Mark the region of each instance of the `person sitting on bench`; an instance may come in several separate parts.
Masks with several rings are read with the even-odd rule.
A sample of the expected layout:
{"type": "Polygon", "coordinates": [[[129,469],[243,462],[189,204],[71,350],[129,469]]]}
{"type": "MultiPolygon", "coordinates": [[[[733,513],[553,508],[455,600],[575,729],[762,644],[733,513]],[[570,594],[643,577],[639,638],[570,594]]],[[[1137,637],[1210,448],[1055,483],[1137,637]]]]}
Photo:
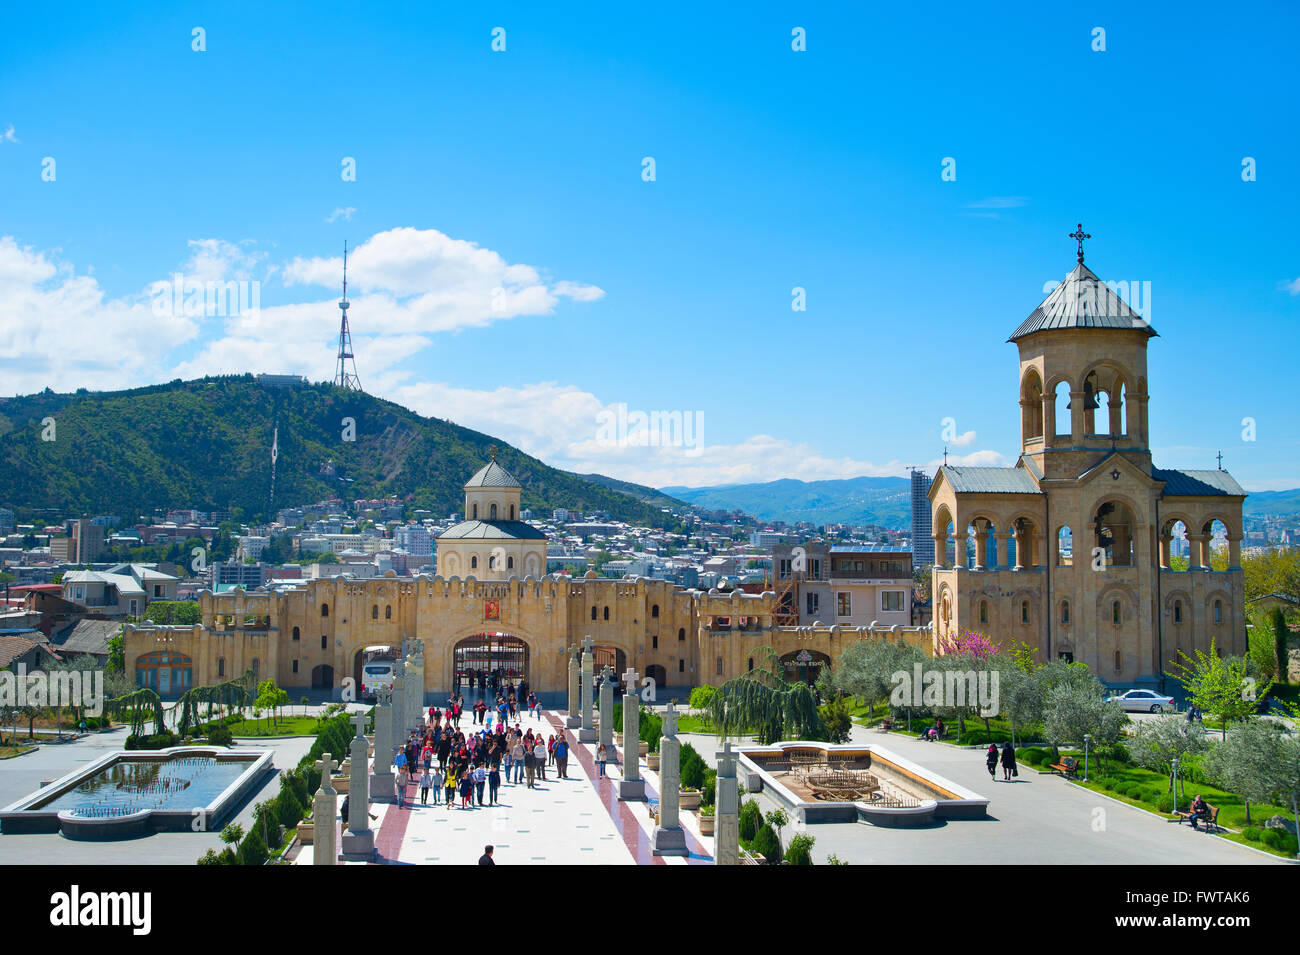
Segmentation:
{"type": "Polygon", "coordinates": [[[1204,819],[1208,821],[1212,813],[1212,807],[1204,800],[1202,795],[1197,794],[1194,799],[1189,809],[1189,819],[1192,829],[1198,829],[1198,819],[1204,819]]]}

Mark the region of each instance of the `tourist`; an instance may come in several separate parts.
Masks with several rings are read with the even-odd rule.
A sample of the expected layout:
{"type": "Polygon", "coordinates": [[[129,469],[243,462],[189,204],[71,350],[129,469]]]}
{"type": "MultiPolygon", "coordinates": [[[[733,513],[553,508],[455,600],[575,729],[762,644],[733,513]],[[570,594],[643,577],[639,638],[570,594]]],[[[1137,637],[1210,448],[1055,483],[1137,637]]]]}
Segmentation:
{"type": "Polygon", "coordinates": [[[512,759],[515,772],[515,776],[512,781],[516,784],[523,782],[525,765],[525,748],[522,737],[518,735],[517,729],[516,734],[515,742],[512,748],[512,759]]]}
{"type": "Polygon", "coordinates": [[[1015,751],[1009,740],[1003,744],[1001,756],[1001,763],[1004,773],[1004,781],[1011,781],[1013,776],[1018,776],[1018,772],[1016,764],[1015,751]]]}
{"type": "Polygon", "coordinates": [[[433,749],[430,739],[427,737],[421,752],[421,764],[423,769],[427,772],[430,767],[432,761],[433,749]]]}
{"type": "Polygon", "coordinates": [[[598,768],[598,778],[605,778],[606,774],[606,765],[608,757],[607,747],[603,744],[599,744],[596,753],[596,760],[598,768]]]}
{"type": "Polygon", "coordinates": [[[421,802],[422,806],[427,804],[429,790],[433,783],[433,780],[428,767],[427,762],[419,779],[421,802]]]}
{"type": "Polygon", "coordinates": [[[541,720],[541,708],[538,700],[535,694],[530,692],[527,699],[530,713],[537,719],[541,720]]]}
{"type": "Polygon", "coordinates": [[[460,775],[460,784],[461,808],[472,808],[472,801],[473,783],[472,772],[466,771],[460,775]]]}
{"type": "Polygon", "coordinates": [[[536,738],[536,744],[534,748],[534,758],[538,776],[540,781],[545,782],[546,778],[545,770],[548,759],[548,749],[540,734],[536,738]]]}
{"type": "Polygon", "coordinates": [[[487,781],[488,771],[481,761],[473,770],[473,779],[475,792],[478,806],[482,808],[483,804],[484,789],[487,781]]]}
{"type": "Polygon", "coordinates": [[[996,774],[999,758],[998,748],[995,743],[990,743],[986,755],[986,762],[988,771],[992,779],[996,780],[996,774]]]}
{"type": "Polygon", "coordinates": [[[478,865],[495,865],[493,858],[494,847],[491,845],[486,845],[483,854],[478,861],[478,865]]]}
{"type": "Polygon", "coordinates": [[[438,767],[432,768],[432,787],[434,803],[437,806],[445,781],[445,773],[438,767]]]}
{"type": "Polygon", "coordinates": [[[393,762],[393,766],[396,771],[402,771],[406,766],[407,761],[405,751],[404,749],[399,749],[394,758],[393,762]]]}
{"type": "Polygon", "coordinates": [[[527,788],[531,789],[535,787],[536,760],[534,755],[533,750],[530,746],[525,746],[524,764],[527,788]]]}
{"type": "Polygon", "coordinates": [[[489,799],[490,804],[496,805],[501,782],[501,774],[499,768],[494,765],[490,770],[488,775],[489,799]]]}
{"type": "Polygon", "coordinates": [[[409,779],[406,766],[402,765],[395,777],[395,795],[398,808],[403,808],[405,799],[406,789],[409,779]]]}
{"type": "Polygon", "coordinates": [[[1189,809],[1189,821],[1193,829],[1198,829],[1198,821],[1203,819],[1208,822],[1212,813],[1212,807],[1204,799],[1202,795],[1198,793],[1195,797],[1189,809]]]}
{"type": "Polygon", "coordinates": [[[553,753],[558,772],[559,779],[567,779],[568,745],[564,738],[560,737],[554,742],[553,753]]]}
{"type": "Polygon", "coordinates": [[[455,803],[457,788],[457,772],[455,764],[447,768],[444,785],[444,800],[447,808],[452,808],[455,803]]]}

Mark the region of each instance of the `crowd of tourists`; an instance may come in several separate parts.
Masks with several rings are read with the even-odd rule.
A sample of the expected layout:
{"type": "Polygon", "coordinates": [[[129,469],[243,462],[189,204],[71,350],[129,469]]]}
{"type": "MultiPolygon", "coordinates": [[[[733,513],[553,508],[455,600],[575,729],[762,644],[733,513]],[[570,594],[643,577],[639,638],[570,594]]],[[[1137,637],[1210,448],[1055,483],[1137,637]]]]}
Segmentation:
{"type": "MultiPolygon", "coordinates": [[[[405,806],[411,785],[418,787],[420,804],[427,805],[431,797],[434,804],[465,809],[497,805],[502,784],[527,786],[530,790],[546,780],[547,767],[553,767],[559,778],[567,780],[569,745],[563,735],[548,734],[521,726],[518,694],[502,689],[491,707],[481,697],[470,710],[472,721],[466,728],[461,726],[466,714],[463,697],[454,691],[445,708],[431,707],[420,728],[410,733],[405,748],[394,757],[395,795],[399,806],[405,806]]],[[[524,699],[531,717],[541,720],[541,708],[534,693],[528,692],[524,699]]]]}

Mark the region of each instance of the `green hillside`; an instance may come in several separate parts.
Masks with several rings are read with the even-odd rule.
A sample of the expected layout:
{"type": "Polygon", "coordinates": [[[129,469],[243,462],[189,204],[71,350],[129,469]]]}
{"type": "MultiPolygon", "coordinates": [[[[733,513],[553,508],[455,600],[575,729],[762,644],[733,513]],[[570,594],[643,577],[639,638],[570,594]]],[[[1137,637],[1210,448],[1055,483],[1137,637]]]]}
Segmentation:
{"type": "Polygon", "coordinates": [[[43,393],[0,400],[0,502],[20,508],[55,508],[61,515],[115,513],[129,521],[158,508],[190,506],[200,509],[228,508],[247,521],[271,517],[271,437],[278,421],[278,451],[274,500],[276,508],[334,497],[346,500],[396,495],[441,517],[463,509],[463,482],[488,460],[490,445],[498,446],[497,459],[523,483],[523,506],[545,511],[558,506],[582,511],[603,510],[620,519],[662,527],[670,517],[646,501],[663,498],[657,491],[635,485],[608,487],[550,467],[492,437],[437,418],[425,418],[391,402],[321,383],[274,389],[247,375],[202,379],[116,392],[43,393]],[[55,419],[55,441],[42,441],[42,419],[55,419]],[[355,441],[343,441],[344,418],[355,418],[355,441]]]}
{"type": "Polygon", "coordinates": [[[663,493],[711,511],[739,510],[763,520],[795,523],[803,521],[818,525],[829,523],[876,524],[895,529],[910,525],[910,480],[902,478],[859,477],[848,479],[805,482],[793,478],[754,484],[698,488],[668,487],[661,489],[663,493]]]}

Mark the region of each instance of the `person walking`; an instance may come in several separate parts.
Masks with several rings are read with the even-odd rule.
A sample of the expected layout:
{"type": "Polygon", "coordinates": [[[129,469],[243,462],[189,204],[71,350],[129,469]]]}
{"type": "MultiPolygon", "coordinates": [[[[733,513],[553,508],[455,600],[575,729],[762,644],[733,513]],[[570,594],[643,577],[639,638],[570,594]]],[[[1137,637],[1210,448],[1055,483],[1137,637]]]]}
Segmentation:
{"type": "Polygon", "coordinates": [[[478,806],[482,808],[483,804],[484,791],[488,774],[486,767],[480,762],[473,771],[473,776],[475,792],[478,806]]]}
{"type": "Polygon", "coordinates": [[[399,809],[404,808],[406,791],[409,778],[407,771],[406,766],[402,765],[399,769],[394,781],[395,789],[395,796],[397,803],[399,809]]]}
{"type": "Polygon", "coordinates": [[[426,765],[419,779],[421,803],[423,805],[427,805],[428,796],[429,790],[432,785],[433,781],[429,768],[426,765]]]}
{"type": "Polygon", "coordinates": [[[536,761],[532,748],[525,748],[524,762],[527,789],[531,789],[535,788],[536,761]]]}
{"type": "Polygon", "coordinates": [[[445,774],[441,768],[434,766],[431,771],[432,781],[432,789],[434,804],[437,805],[441,796],[445,781],[445,774]]]}
{"type": "Polygon", "coordinates": [[[1004,781],[1011,781],[1013,776],[1018,776],[1018,772],[1016,762],[1015,751],[1010,742],[1010,740],[1004,743],[1001,754],[1001,764],[1004,774],[1004,781]]]}
{"type": "Polygon", "coordinates": [[[491,845],[486,845],[483,854],[478,861],[478,865],[494,866],[495,864],[493,859],[494,847],[491,845]]]}
{"type": "Polygon", "coordinates": [[[472,808],[472,801],[473,785],[472,772],[468,768],[461,774],[460,783],[461,809],[472,808]]]}
{"type": "Polygon", "coordinates": [[[546,743],[539,734],[534,750],[534,759],[536,766],[539,779],[542,783],[546,781],[546,776],[545,771],[548,758],[548,749],[546,743]]]}
{"type": "Polygon", "coordinates": [[[497,767],[493,765],[488,774],[489,801],[491,805],[496,805],[501,782],[501,773],[497,767]]]}
{"type": "Polygon", "coordinates": [[[558,773],[560,779],[567,779],[567,766],[569,749],[566,741],[563,737],[559,737],[556,742],[553,750],[558,773]]]}
{"type": "Polygon", "coordinates": [[[515,775],[512,782],[516,784],[523,782],[524,777],[525,755],[525,748],[522,737],[517,736],[511,751],[515,775]]]}
{"type": "Polygon", "coordinates": [[[606,778],[606,765],[608,757],[607,748],[602,744],[598,746],[596,753],[596,760],[598,768],[598,778],[606,778]]]}
{"type": "Polygon", "coordinates": [[[448,809],[452,808],[455,803],[457,788],[457,783],[456,768],[454,764],[447,768],[445,779],[444,790],[445,804],[448,809]]]}
{"type": "Polygon", "coordinates": [[[996,780],[996,775],[999,758],[999,753],[998,748],[995,743],[990,743],[986,755],[986,763],[991,779],[996,780]]]}

